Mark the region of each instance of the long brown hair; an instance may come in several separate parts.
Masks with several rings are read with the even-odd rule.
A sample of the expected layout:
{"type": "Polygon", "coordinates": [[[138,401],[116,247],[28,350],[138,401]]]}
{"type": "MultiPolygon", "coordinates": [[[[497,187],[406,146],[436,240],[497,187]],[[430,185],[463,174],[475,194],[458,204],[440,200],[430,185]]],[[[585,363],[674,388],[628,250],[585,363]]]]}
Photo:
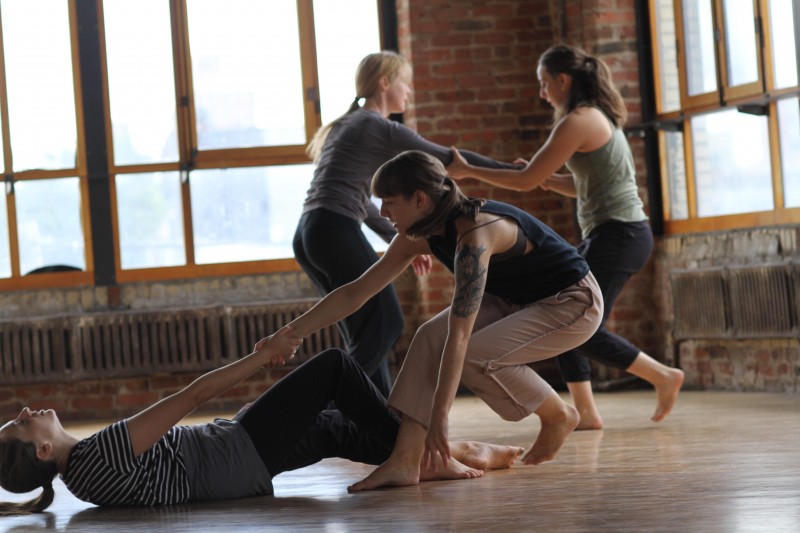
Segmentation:
{"type": "Polygon", "coordinates": [[[0,502],[0,516],[9,516],[43,512],[54,500],[54,491],[52,484],[53,479],[57,474],[57,466],[55,461],[42,461],[36,455],[35,445],[31,442],[26,442],[13,438],[0,440],[0,486],[7,491],[15,493],[26,493],[41,487],[43,491],[40,495],[30,500],[18,503],[12,502],[0,502]]]}
{"type": "Polygon", "coordinates": [[[405,198],[409,198],[418,190],[428,195],[434,203],[434,211],[408,228],[406,234],[410,239],[426,238],[443,225],[447,219],[455,210],[458,215],[467,216],[474,221],[485,200],[470,198],[464,195],[456,183],[448,176],[444,166],[439,160],[424,152],[416,150],[410,150],[401,153],[383,164],[373,176],[371,187],[372,194],[379,198],[401,195],[405,198]]]}
{"type": "Polygon", "coordinates": [[[540,56],[538,65],[554,77],[560,74],[565,74],[571,77],[572,81],[567,104],[563,110],[556,109],[554,117],[556,121],[581,106],[587,105],[599,108],[613,123],[616,127],[621,128],[627,120],[627,110],[621,95],[613,83],[611,72],[606,63],[600,59],[588,54],[580,48],[563,44],[559,44],[551,47],[540,56]]]}
{"type": "Polygon", "coordinates": [[[394,51],[382,51],[370,54],[361,60],[357,68],[355,80],[356,84],[356,96],[346,113],[318,130],[307,147],[306,152],[309,157],[316,162],[319,158],[326,139],[333,126],[339,122],[342,118],[360,108],[359,101],[363,98],[369,98],[375,95],[378,91],[380,81],[384,76],[391,82],[400,75],[410,75],[410,66],[404,57],[394,51]]]}

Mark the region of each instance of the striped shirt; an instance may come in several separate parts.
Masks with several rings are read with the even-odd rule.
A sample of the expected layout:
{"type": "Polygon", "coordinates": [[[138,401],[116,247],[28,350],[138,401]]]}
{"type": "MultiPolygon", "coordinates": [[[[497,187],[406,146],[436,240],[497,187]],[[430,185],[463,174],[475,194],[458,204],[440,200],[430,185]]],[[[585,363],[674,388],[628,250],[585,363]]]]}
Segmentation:
{"type": "Polygon", "coordinates": [[[127,424],[124,420],[113,424],[76,444],[70,454],[62,479],[70,492],[80,499],[97,505],[140,506],[166,505],[187,502],[190,498],[190,487],[180,447],[185,427],[175,426],[149,449],[138,457],[134,457],[127,424]]]}

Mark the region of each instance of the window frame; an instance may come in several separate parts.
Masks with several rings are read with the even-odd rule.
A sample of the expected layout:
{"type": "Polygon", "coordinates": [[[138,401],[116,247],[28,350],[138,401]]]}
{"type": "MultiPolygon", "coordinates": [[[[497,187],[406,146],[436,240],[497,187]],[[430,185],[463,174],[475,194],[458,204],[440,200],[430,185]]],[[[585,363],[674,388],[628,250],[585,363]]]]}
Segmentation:
{"type": "MultiPolygon", "coordinates": [[[[114,163],[109,84],[104,37],[102,0],[96,0],[102,53],[102,78],[105,108],[109,179],[110,183],[116,278],[119,282],[149,281],[227,275],[242,275],[281,271],[296,271],[301,268],[293,258],[271,259],[230,263],[196,264],[190,189],[191,171],[195,169],[229,168],[311,163],[305,152],[305,144],[248,148],[201,150],[197,148],[195,108],[191,80],[191,67],[188,32],[187,0],[170,0],[173,56],[173,64],[175,73],[176,109],[178,116],[178,163],[166,163],[118,165],[114,163]],[[183,216],[183,230],[186,264],[180,266],[122,269],[116,185],[116,176],[121,174],[178,170],[181,174],[181,201],[183,216]]],[[[321,125],[313,13],[313,0],[296,0],[298,12],[298,24],[304,109],[306,144],[321,125]]]]}
{"type": "Polygon", "coordinates": [[[9,244],[9,254],[11,265],[11,276],[7,278],[0,278],[0,290],[21,290],[38,288],[44,285],[50,287],[62,287],[88,285],[94,281],[94,253],[92,245],[92,230],[90,222],[89,195],[89,182],[87,172],[83,96],[78,28],[77,0],[67,0],[67,4],[73,81],[73,97],[75,102],[76,148],[75,167],[52,170],[31,169],[14,172],[13,167],[13,156],[11,148],[11,141],[5,55],[5,42],[2,27],[2,9],[0,9],[0,115],[0,126],[3,134],[2,145],[4,160],[3,172],[9,244]],[[20,182],[56,178],[78,178],[81,201],[81,210],[80,215],[84,241],[84,259],[87,270],[30,275],[23,275],[20,266],[20,247],[16,203],[15,184],[20,182]]]}
{"type": "MultiPolygon", "coordinates": [[[[800,98],[800,86],[774,90],[771,32],[768,0],[753,0],[756,21],[754,38],[757,46],[758,81],[733,87],[728,84],[728,78],[724,31],[723,0],[711,0],[714,23],[717,91],[689,97],[688,89],[683,12],[683,0],[673,0],[680,96],[680,109],[664,113],[662,106],[660,59],[662,52],[659,41],[656,4],[658,0],[649,0],[650,52],[653,69],[653,82],[655,117],[653,124],[658,134],[660,186],[664,233],[668,235],[715,231],[740,228],[800,223],[800,208],[788,208],[784,206],[783,183],[780,155],[780,143],[777,120],[777,101],[783,98],[800,98]],[[730,109],[735,106],[741,112],[766,115],[769,139],[770,168],[772,179],[774,205],[772,210],[699,218],[691,124],[692,117],[712,112],[730,109]],[[671,219],[670,178],[667,163],[665,131],[682,131],[688,219],[671,219]]],[[[793,6],[796,11],[800,7],[800,2],[795,0],[793,6]]],[[[796,34],[796,41],[800,41],[800,35],[796,34]]]]}

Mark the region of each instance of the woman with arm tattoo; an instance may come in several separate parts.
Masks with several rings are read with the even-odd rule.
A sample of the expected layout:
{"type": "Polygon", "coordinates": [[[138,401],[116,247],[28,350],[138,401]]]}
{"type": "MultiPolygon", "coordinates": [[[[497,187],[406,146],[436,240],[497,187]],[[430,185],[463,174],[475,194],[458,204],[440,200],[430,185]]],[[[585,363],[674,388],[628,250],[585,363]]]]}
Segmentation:
{"type": "Polygon", "coordinates": [[[289,324],[294,334],[301,338],[352,313],[395,278],[420,254],[432,254],[455,274],[455,290],[451,306],[420,327],[413,339],[388,405],[401,413],[401,424],[391,457],[369,476],[350,488],[355,491],[387,486],[414,485],[420,480],[420,465],[436,460],[449,464],[455,460],[448,442],[448,415],[460,380],[505,420],[520,420],[535,412],[541,419],[541,431],[523,458],[526,464],[536,464],[553,459],[564,441],[577,425],[580,416],[526,364],[552,357],[585,342],[599,326],[603,306],[600,291],[583,257],[556,233],[533,216],[510,205],[466,197],[449,177],[440,161],[422,152],[409,150],[383,164],[372,179],[372,193],[382,200],[381,214],[391,222],[398,233],[383,256],[365,274],[329,294],[305,314],[289,324]]]}

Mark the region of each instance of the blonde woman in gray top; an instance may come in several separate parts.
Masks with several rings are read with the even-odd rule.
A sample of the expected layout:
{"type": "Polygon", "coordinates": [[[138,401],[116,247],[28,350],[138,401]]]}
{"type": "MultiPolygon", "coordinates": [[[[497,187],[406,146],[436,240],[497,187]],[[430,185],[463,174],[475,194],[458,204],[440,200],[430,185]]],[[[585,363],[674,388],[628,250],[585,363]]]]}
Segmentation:
{"type": "MultiPolygon", "coordinates": [[[[453,159],[449,148],[426,140],[415,131],[389,118],[390,114],[404,112],[410,93],[411,67],[404,57],[392,51],[381,51],[362,58],[356,73],[356,96],[347,112],[317,132],[307,150],[316,167],[293,241],[295,258],[323,296],[360,276],[378,260],[378,256],[361,229],[362,222],[389,243],[397,232],[388,221],[380,216],[370,197],[370,182],[375,171],[386,161],[406,150],[420,150],[447,164],[453,159]]],[[[388,285],[356,312],[338,324],[347,344],[347,350],[362,367],[383,394],[388,396],[391,386],[386,357],[403,331],[403,315],[394,286],[388,285]]],[[[517,168],[510,164],[501,163],[466,150],[462,155],[472,164],[497,168],[517,168]]],[[[432,263],[429,256],[420,256],[411,264],[417,274],[427,273],[432,263]]]]}
{"type": "MultiPolygon", "coordinates": [[[[604,324],[626,281],[645,265],[653,246],[652,233],[637,190],[634,161],[622,128],[628,115],[620,94],[612,83],[610,71],[605,63],[574,46],[556,45],[547,50],[539,59],[537,74],[540,84],[540,96],[554,107],[554,126],[548,139],[522,170],[479,169],[465,160],[454,150],[455,158],[448,171],[454,179],[472,177],[503,188],[525,191],[538,187],[577,199],[578,218],[583,240],[578,249],[585,257],[602,290],[605,304],[603,319],[604,324]],[[565,164],[572,174],[555,174],[565,164]]],[[[657,406],[651,420],[657,422],[665,418],[673,408],[684,379],[683,371],[661,364],[623,338],[610,332],[602,324],[593,337],[581,346],[558,357],[559,367],[582,418],[577,429],[601,429],[604,425],[592,395],[590,358],[612,367],[623,369],[653,384],[657,394],[657,406]]]]}

